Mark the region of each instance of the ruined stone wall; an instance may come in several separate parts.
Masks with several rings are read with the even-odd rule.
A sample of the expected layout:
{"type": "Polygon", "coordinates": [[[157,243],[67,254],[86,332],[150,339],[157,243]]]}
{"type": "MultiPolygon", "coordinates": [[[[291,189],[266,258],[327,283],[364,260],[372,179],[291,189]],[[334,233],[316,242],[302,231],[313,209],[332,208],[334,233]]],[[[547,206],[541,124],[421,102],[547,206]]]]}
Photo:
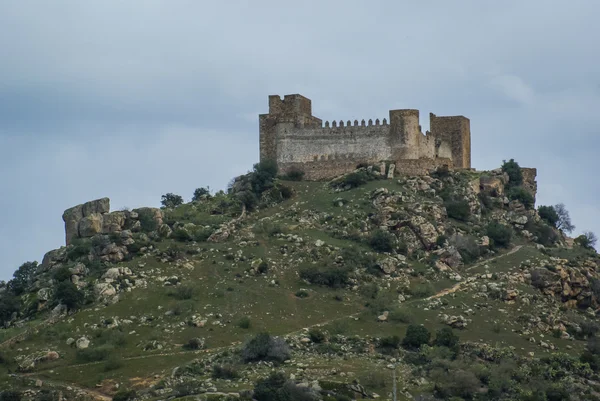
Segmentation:
{"type": "Polygon", "coordinates": [[[310,99],[297,95],[287,95],[282,99],[277,95],[269,96],[269,114],[260,115],[260,160],[275,160],[283,173],[293,168],[303,169],[306,178],[311,180],[329,178],[352,171],[361,163],[373,164],[385,160],[397,163],[399,173],[425,174],[431,168],[441,165],[453,166],[457,168],[471,168],[469,120],[463,116],[449,117],[440,117],[430,114],[432,133],[423,134],[419,122],[419,111],[412,109],[390,110],[389,115],[389,125],[385,118],[380,125],[379,120],[371,121],[324,122],[312,115],[312,108],[310,99]]]}
{"type": "Polygon", "coordinates": [[[537,193],[537,183],[536,179],[537,173],[537,168],[526,168],[522,167],[521,169],[523,177],[523,182],[522,186],[530,192],[533,196],[535,201],[537,193]]]}

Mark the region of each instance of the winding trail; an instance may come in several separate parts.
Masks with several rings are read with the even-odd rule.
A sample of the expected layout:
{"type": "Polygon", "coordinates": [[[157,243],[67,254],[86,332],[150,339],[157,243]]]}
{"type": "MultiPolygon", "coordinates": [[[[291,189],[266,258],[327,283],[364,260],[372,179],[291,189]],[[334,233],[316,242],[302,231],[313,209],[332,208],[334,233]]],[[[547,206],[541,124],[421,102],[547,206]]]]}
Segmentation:
{"type": "MultiPolygon", "coordinates": [[[[14,375],[23,378],[29,378],[34,381],[39,379],[50,385],[63,388],[68,386],[75,390],[86,394],[96,400],[103,401],[109,401],[113,399],[101,392],[81,387],[71,383],[57,381],[43,377],[39,377],[40,373],[46,372],[52,369],[29,373],[14,375]]],[[[449,288],[444,289],[429,297],[422,299],[413,299],[404,304],[435,299],[451,294],[460,290],[468,281],[465,279],[449,288]]],[[[354,318],[360,315],[363,311],[335,318],[325,321],[313,324],[280,336],[288,336],[298,334],[308,328],[319,327],[326,325],[338,320],[354,318]]],[[[124,361],[146,359],[179,355],[190,355],[191,351],[176,351],[174,352],[160,353],[136,356],[123,358],[124,361]]],[[[465,272],[513,254],[522,249],[523,245],[517,245],[508,252],[480,262],[466,269],[465,272]]],[[[241,342],[236,342],[229,345],[225,346],[195,351],[192,352],[197,355],[215,352],[232,348],[238,346],[241,342]]],[[[98,361],[81,364],[65,366],[64,368],[78,368],[101,364],[105,361],[98,361]]],[[[0,347],[31,330],[38,329],[49,323],[46,321],[39,325],[26,331],[0,344],[0,347]]],[[[235,396],[238,393],[210,393],[212,394],[231,395],[235,396]]]]}

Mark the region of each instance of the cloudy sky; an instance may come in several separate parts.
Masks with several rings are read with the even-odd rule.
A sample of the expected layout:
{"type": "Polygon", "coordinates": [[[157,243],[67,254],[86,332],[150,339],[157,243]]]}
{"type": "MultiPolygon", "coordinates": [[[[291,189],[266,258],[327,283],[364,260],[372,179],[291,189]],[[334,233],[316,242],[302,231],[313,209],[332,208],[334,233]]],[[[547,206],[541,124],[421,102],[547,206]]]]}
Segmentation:
{"type": "Polygon", "coordinates": [[[112,208],[158,206],[162,193],[175,192],[189,200],[195,187],[224,188],[231,177],[246,172],[258,158],[258,114],[267,112],[267,95],[301,93],[313,100],[313,114],[325,120],[385,118],[390,108],[420,108],[424,130],[428,128],[427,114],[464,115],[471,119],[473,166],[481,170],[498,167],[503,159],[514,158],[523,166],[538,167],[539,204],[566,203],[577,229],[600,232],[600,212],[596,200],[600,193],[596,160],[600,146],[600,33],[598,1],[504,0],[405,1],[393,0],[214,1],[184,0],[25,1],[0,0],[0,262],[0,279],[7,279],[24,260],[40,260],[45,252],[64,245],[63,209],[95,198],[110,196],[112,208]]]}

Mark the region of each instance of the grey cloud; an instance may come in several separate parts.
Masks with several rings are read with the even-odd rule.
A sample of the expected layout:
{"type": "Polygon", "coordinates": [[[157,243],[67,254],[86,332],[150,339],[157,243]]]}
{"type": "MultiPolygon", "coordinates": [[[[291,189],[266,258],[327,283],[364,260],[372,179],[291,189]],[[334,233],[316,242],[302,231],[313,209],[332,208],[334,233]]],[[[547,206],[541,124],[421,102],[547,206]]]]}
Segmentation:
{"type": "Polygon", "coordinates": [[[258,113],[266,112],[268,94],[302,93],[312,99],[314,113],[325,120],[384,118],[392,108],[419,108],[424,129],[428,129],[428,112],[443,115],[463,114],[471,119],[473,138],[473,164],[480,169],[497,167],[503,159],[514,157],[523,165],[539,167],[540,203],[566,202],[578,228],[600,231],[600,215],[594,201],[600,190],[593,177],[600,124],[600,82],[596,39],[600,34],[596,19],[600,5],[589,1],[524,1],[483,2],[476,0],[446,2],[348,1],[307,1],[297,4],[278,1],[234,1],[211,3],[191,1],[70,2],[57,1],[32,4],[0,1],[0,180],[8,196],[0,198],[0,210],[6,211],[0,231],[0,274],[6,278],[25,259],[40,259],[43,252],[62,244],[62,211],[71,205],[102,196],[112,197],[113,207],[157,205],[162,192],[178,192],[187,196],[200,184],[222,189],[232,176],[245,172],[258,157],[258,113]]]}

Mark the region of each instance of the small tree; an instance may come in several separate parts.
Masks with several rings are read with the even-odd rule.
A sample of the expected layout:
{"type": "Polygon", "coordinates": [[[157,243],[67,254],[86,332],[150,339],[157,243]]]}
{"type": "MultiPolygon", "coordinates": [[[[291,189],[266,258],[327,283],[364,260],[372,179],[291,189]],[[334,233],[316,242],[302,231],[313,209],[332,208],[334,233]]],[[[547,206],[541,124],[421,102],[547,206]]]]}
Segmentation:
{"type": "Polygon", "coordinates": [[[493,244],[497,246],[506,247],[510,244],[512,237],[513,232],[510,227],[504,225],[497,222],[493,222],[488,225],[486,229],[486,233],[489,238],[493,240],[493,244]]]}
{"type": "Polygon", "coordinates": [[[450,327],[444,327],[436,332],[436,337],[434,343],[438,346],[444,346],[449,348],[453,348],[457,346],[459,342],[459,338],[450,327]]]}
{"type": "Polygon", "coordinates": [[[553,207],[558,216],[558,220],[555,227],[565,232],[570,233],[576,228],[571,222],[570,216],[568,211],[563,203],[559,203],[553,207]]]}
{"type": "Polygon", "coordinates": [[[585,231],[582,235],[578,236],[575,240],[576,243],[585,248],[591,249],[594,248],[597,242],[597,237],[594,233],[590,231],[585,231]]]}
{"type": "Polygon", "coordinates": [[[203,197],[210,197],[210,191],[209,187],[203,188],[205,187],[200,187],[202,188],[197,188],[194,192],[192,199],[192,201],[198,201],[203,197]]]}
{"type": "Polygon", "coordinates": [[[514,159],[510,159],[508,162],[504,160],[503,162],[502,169],[504,172],[508,174],[509,178],[509,187],[513,187],[521,185],[523,181],[522,171],[519,165],[514,159]]]}
{"type": "Polygon", "coordinates": [[[448,217],[453,218],[460,221],[468,221],[470,214],[470,209],[469,204],[466,200],[462,199],[450,199],[444,203],[445,207],[447,211],[448,217]]]}
{"type": "Polygon", "coordinates": [[[15,312],[19,312],[20,308],[20,302],[18,298],[11,293],[6,292],[0,298],[0,325],[4,325],[5,323],[9,321],[15,312]]]}
{"type": "Polygon", "coordinates": [[[393,235],[386,231],[379,229],[374,232],[371,236],[369,240],[370,246],[375,250],[381,252],[389,252],[393,251],[394,245],[394,240],[393,235]]]}
{"type": "Polygon", "coordinates": [[[161,202],[162,205],[167,208],[174,208],[183,204],[184,203],[183,198],[179,195],[177,195],[172,193],[168,193],[164,195],[162,195],[161,202]]]}
{"type": "Polygon", "coordinates": [[[23,293],[29,284],[31,284],[36,271],[38,267],[38,261],[34,261],[32,262],[26,262],[21,265],[13,274],[13,279],[7,283],[8,287],[15,295],[19,295],[23,293]]]}
{"type": "Polygon", "coordinates": [[[517,200],[520,202],[528,209],[532,208],[534,206],[535,200],[532,194],[523,187],[512,187],[508,192],[508,196],[510,200],[517,200]]]}
{"type": "Polygon", "coordinates": [[[431,334],[427,328],[423,326],[419,325],[409,325],[406,333],[405,337],[402,342],[403,346],[407,348],[418,348],[424,344],[428,344],[431,336],[431,334]]]}
{"type": "Polygon", "coordinates": [[[84,298],[84,294],[77,289],[76,285],[69,281],[63,281],[57,285],[55,294],[55,298],[57,302],[66,305],[69,310],[77,309],[83,304],[84,298]]]}
{"type": "Polygon", "coordinates": [[[547,222],[550,226],[557,227],[557,223],[559,222],[559,216],[554,207],[552,206],[540,206],[538,209],[538,213],[541,219],[547,222]]]}
{"type": "Polygon", "coordinates": [[[278,362],[282,362],[290,358],[290,351],[288,346],[283,339],[270,336],[268,333],[259,333],[247,342],[242,349],[242,359],[246,362],[258,361],[262,360],[278,362]]]}

